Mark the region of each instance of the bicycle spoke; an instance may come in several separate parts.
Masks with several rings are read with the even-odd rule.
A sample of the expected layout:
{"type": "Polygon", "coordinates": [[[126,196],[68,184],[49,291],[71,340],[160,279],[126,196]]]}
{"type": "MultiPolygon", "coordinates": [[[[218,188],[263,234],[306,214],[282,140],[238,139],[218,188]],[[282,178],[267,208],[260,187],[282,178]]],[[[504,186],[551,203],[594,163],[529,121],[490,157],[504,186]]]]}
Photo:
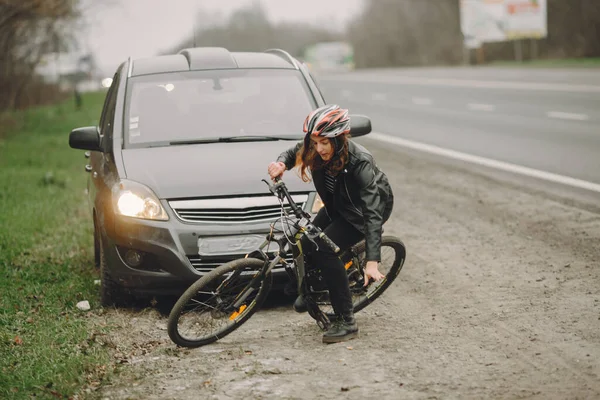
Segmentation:
{"type": "Polygon", "coordinates": [[[248,291],[250,280],[244,274],[248,271],[259,271],[264,264],[261,260],[248,258],[244,258],[227,263],[214,270],[188,288],[174,307],[169,317],[168,329],[169,335],[174,342],[182,346],[195,347],[209,343],[223,337],[234,330],[260,306],[266,297],[271,284],[271,274],[266,275],[254,290],[248,291]],[[246,296],[238,307],[233,306],[241,296],[246,296]]]}

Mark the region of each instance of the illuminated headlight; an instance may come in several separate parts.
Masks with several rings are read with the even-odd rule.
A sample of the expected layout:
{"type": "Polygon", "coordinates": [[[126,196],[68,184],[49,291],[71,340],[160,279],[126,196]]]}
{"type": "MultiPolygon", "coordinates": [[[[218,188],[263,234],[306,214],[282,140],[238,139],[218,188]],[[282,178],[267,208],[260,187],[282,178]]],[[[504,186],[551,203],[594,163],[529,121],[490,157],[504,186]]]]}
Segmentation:
{"type": "Polygon", "coordinates": [[[319,195],[317,193],[314,199],[311,212],[313,213],[317,213],[324,205],[319,195]]]}
{"type": "Polygon", "coordinates": [[[122,215],[131,217],[155,220],[168,220],[168,216],[157,197],[148,187],[136,182],[125,180],[121,180],[119,184],[113,189],[113,198],[115,202],[117,212],[122,215]]]}

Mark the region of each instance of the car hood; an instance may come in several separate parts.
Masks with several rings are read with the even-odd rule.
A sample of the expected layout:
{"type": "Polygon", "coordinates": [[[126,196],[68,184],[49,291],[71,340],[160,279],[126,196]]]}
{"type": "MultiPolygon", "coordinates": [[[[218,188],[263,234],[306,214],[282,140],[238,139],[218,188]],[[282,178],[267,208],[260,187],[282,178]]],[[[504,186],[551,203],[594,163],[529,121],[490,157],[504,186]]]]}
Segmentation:
{"type": "MultiPolygon", "coordinates": [[[[192,198],[197,197],[269,193],[267,185],[260,180],[265,179],[269,180],[267,169],[269,163],[276,160],[280,153],[294,146],[296,141],[277,141],[275,142],[252,142],[200,144],[150,148],[124,149],[122,153],[126,178],[143,184],[149,187],[162,199],[192,198]]],[[[295,170],[286,172],[284,180],[290,192],[306,192],[314,190],[312,183],[302,182],[295,170]]]]}

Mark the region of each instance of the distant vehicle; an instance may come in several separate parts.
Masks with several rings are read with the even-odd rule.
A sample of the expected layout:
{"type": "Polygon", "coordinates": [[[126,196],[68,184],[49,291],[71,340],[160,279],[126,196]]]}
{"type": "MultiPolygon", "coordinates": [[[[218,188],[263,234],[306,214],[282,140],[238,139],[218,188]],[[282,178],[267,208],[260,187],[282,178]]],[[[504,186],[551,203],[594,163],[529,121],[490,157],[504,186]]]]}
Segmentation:
{"type": "Polygon", "coordinates": [[[354,59],[354,50],[350,43],[340,41],[334,42],[323,42],[317,43],[307,48],[304,55],[306,62],[313,71],[349,71],[353,70],[355,66],[354,59]]]}
{"type": "MultiPolygon", "coordinates": [[[[310,111],[326,103],[306,66],[282,50],[250,53],[235,53],[223,48],[192,48],[174,54],[126,61],[119,66],[108,89],[98,127],[94,126],[74,129],[69,136],[70,147],[86,150],[89,202],[94,229],[95,262],[101,274],[101,300],[104,305],[119,304],[132,295],[180,294],[199,278],[225,262],[242,257],[264,240],[272,222],[281,217],[280,205],[261,180],[267,176],[268,163],[303,138],[302,124],[310,111]]],[[[292,173],[287,176],[287,184],[296,202],[309,213],[316,213],[322,205],[313,186],[292,173]]],[[[369,118],[357,116],[352,119],[351,134],[355,137],[371,132],[369,118]]],[[[274,278],[284,284],[289,278],[283,267],[273,273],[274,278]]],[[[273,257],[277,249],[271,248],[268,253],[273,257]]]]}

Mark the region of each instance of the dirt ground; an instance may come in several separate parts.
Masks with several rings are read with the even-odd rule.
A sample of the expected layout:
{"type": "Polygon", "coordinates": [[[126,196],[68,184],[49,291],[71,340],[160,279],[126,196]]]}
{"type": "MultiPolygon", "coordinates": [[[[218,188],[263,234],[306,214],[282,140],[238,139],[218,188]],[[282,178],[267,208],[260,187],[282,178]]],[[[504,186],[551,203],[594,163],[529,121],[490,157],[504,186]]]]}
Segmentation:
{"type": "Polygon", "coordinates": [[[357,315],[361,337],[342,344],[322,345],[320,331],[308,315],[293,312],[290,301],[275,303],[255,315],[247,324],[219,342],[197,349],[178,349],[169,339],[166,330],[167,316],[152,308],[141,311],[111,310],[95,318],[97,323],[114,326],[108,340],[114,344],[114,359],[123,368],[120,376],[89,396],[101,399],[371,399],[478,399],[482,398],[575,399],[600,398],[600,211],[532,189],[531,185],[505,181],[473,172],[474,168],[435,161],[366,139],[359,140],[373,152],[381,168],[388,174],[396,194],[395,212],[386,226],[386,233],[398,235],[407,245],[407,260],[397,282],[378,300],[357,315]]]}

